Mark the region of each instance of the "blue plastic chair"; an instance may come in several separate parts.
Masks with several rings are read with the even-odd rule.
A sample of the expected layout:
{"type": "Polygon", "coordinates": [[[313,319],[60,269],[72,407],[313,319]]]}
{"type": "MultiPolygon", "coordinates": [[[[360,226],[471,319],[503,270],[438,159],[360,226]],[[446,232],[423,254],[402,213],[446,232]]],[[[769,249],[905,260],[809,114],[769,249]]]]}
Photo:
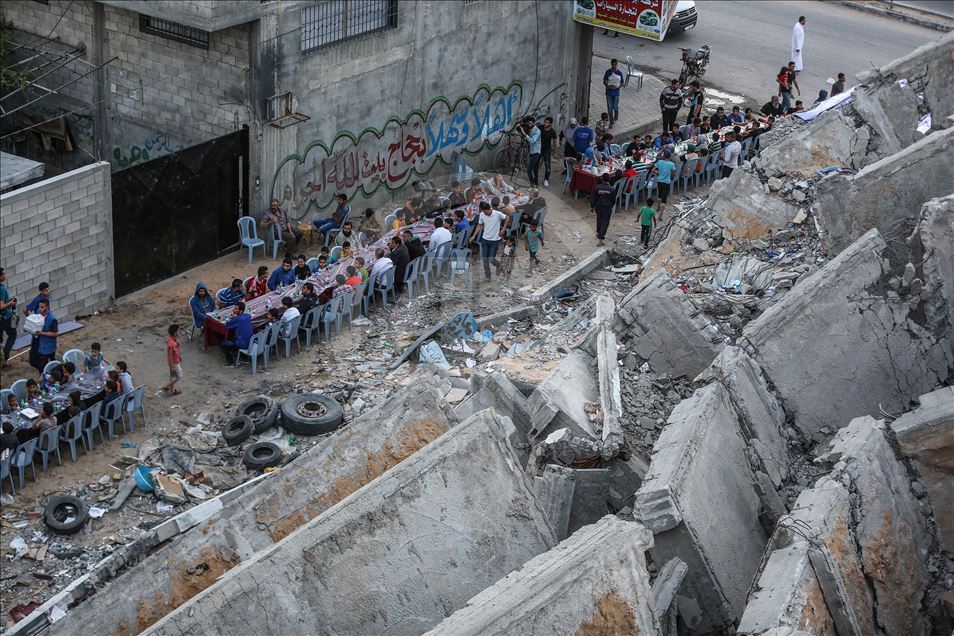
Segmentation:
{"type": "Polygon", "coordinates": [[[381,273],[375,281],[370,298],[372,304],[376,306],[375,294],[381,292],[383,307],[387,311],[387,296],[389,292],[394,294],[394,284],[395,268],[392,267],[385,272],[381,273]]]}
{"type": "Polygon", "coordinates": [[[225,292],[229,291],[230,287],[225,287],[227,288],[222,288],[217,291],[215,295],[216,300],[221,304],[225,303],[223,296],[225,292]]]}
{"type": "Polygon", "coordinates": [[[358,307],[359,314],[367,312],[367,292],[368,284],[366,280],[354,288],[354,292],[349,309],[348,317],[349,329],[351,329],[353,317],[355,307],[358,307]]]}
{"type": "Polygon", "coordinates": [[[397,218],[396,214],[392,213],[385,216],[383,227],[386,232],[390,230],[392,224],[397,218]]]}
{"type": "Polygon", "coordinates": [[[136,411],[139,411],[142,418],[142,425],[146,426],[146,418],[144,408],[144,401],[146,385],[141,385],[133,389],[133,393],[123,396],[127,398],[126,413],[128,413],[130,430],[135,432],[135,425],[134,421],[136,411]]]}
{"type": "Polygon", "coordinates": [[[320,315],[320,307],[314,307],[307,311],[301,318],[299,326],[299,331],[304,332],[306,337],[306,348],[310,349],[312,336],[315,330],[319,328],[318,320],[320,315]]]}
{"type": "Polygon", "coordinates": [[[8,396],[11,395],[17,396],[11,389],[0,389],[0,405],[6,406],[8,400],[8,396]]]}
{"type": "Polygon", "coordinates": [[[337,322],[338,320],[339,327],[343,319],[347,316],[349,329],[351,329],[351,309],[356,295],[356,291],[352,286],[340,294],[341,303],[339,304],[337,322]]]}
{"type": "Polygon", "coordinates": [[[327,247],[332,244],[336,241],[337,237],[341,230],[340,228],[333,228],[326,233],[323,245],[327,247]]]}
{"type": "Polygon", "coordinates": [[[330,341],[330,323],[335,323],[335,331],[336,335],[340,332],[341,326],[341,313],[340,311],[343,295],[340,295],[331,299],[319,307],[320,311],[319,322],[324,328],[325,341],[330,341]]]}
{"type": "Polygon", "coordinates": [[[695,187],[698,177],[697,169],[699,161],[699,159],[693,159],[687,161],[684,165],[680,178],[682,188],[684,193],[688,188],[689,180],[693,180],[693,186],[695,187]]]}
{"type": "Polygon", "coordinates": [[[444,272],[446,266],[447,271],[449,271],[449,263],[451,251],[453,247],[452,242],[447,242],[440,245],[437,249],[433,251],[434,255],[434,263],[432,267],[435,277],[441,276],[444,272]]]}
{"type": "Polygon", "coordinates": [[[57,360],[52,360],[44,366],[43,373],[46,374],[50,373],[53,369],[63,364],[57,360]]]}
{"type": "Polygon", "coordinates": [[[273,350],[276,358],[278,358],[278,353],[279,333],[281,325],[280,321],[275,321],[262,331],[267,334],[264,339],[264,345],[265,349],[264,356],[264,365],[267,370],[270,364],[270,357],[273,350]]]}
{"type": "Polygon", "coordinates": [[[68,420],[62,428],[59,441],[68,445],[70,449],[71,458],[73,462],[77,462],[77,442],[83,441],[82,413],[81,413],[68,420]]]}
{"type": "Polygon", "coordinates": [[[469,242],[469,237],[472,231],[471,227],[458,232],[454,235],[453,242],[453,247],[459,249],[466,248],[469,242]]]}
{"type": "Polygon", "coordinates": [[[251,217],[246,216],[238,219],[237,222],[240,235],[240,243],[243,249],[247,247],[249,251],[248,257],[248,261],[251,265],[253,258],[252,252],[254,248],[261,247],[263,250],[263,257],[266,257],[265,240],[258,238],[255,220],[251,217]]]}
{"type": "Polygon", "coordinates": [[[15,486],[12,475],[11,470],[12,454],[0,460],[0,490],[2,490],[2,482],[4,479],[8,479],[10,483],[11,492],[15,494],[15,486]]]}
{"type": "Polygon", "coordinates": [[[251,362],[251,371],[253,375],[257,373],[257,361],[259,356],[263,357],[267,369],[267,349],[265,343],[269,330],[264,330],[252,335],[246,348],[237,351],[235,367],[239,365],[242,355],[247,356],[251,362]]]}
{"type": "Polygon", "coordinates": [[[471,265],[469,258],[469,249],[453,249],[449,270],[451,286],[454,287],[457,274],[466,275],[468,283],[472,282],[471,265]]]}
{"type": "Polygon", "coordinates": [[[419,277],[423,282],[427,293],[429,293],[429,286],[431,274],[433,273],[435,262],[435,256],[433,252],[427,252],[420,258],[421,262],[419,268],[419,277]]]}
{"type": "Polygon", "coordinates": [[[409,262],[404,273],[404,284],[407,285],[408,291],[408,303],[410,304],[413,300],[413,288],[418,279],[421,256],[409,262]]]}
{"type": "Polygon", "coordinates": [[[610,153],[613,157],[618,158],[622,156],[622,149],[620,145],[614,143],[609,146],[610,153]]]}
{"type": "Polygon", "coordinates": [[[63,354],[62,359],[63,363],[72,362],[77,370],[81,369],[85,358],[85,353],[80,349],[70,349],[63,354]]]}
{"type": "Polygon", "coordinates": [[[306,264],[313,274],[318,271],[319,261],[317,257],[313,257],[306,260],[306,264]]]}
{"type": "Polygon", "coordinates": [[[33,474],[33,480],[36,481],[35,465],[33,460],[38,440],[37,438],[33,438],[22,444],[17,447],[13,454],[10,466],[17,469],[19,480],[19,488],[22,490],[25,484],[25,470],[28,465],[31,469],[33,474]]]}
{"type": "Polygon", "coordinates": [[[84,442],[89,453],[94,447],[94,433],[99,432],[101,439],[101,443],[105,445],[105,440],[100,423],[100,414],[102,407],[102,402],[96,402],[80,414],[82,425],[82,430],[84,442]]]}
{"type": "Polygon", "coordinates": [[[277,258],[279,244],[285,245],[286,243],[281,237],[281,233],[277,224],[272,224],[268,226],[269,230],[269,235],[272,242],[273,250],[273,259],[277,258]]]}
{"type": "Polygon", "coordinates": [[[62,466],[59,445],[62,430],[62,426],[56,426],[45,431],[41,432],[37,439],[38,443],[35,452],[41,456],[42,466],[43,471],[47,473],[49,456],[55,452],[57,464],[62,466]]]}
{"type": "Polygon", "coordinates": [[[676,167],[671,176],[671,181],[670,194],[676,194],[677,189],[683,168],[685,164],[677,160],[673,162],[676,167]]]}
{"type": "Polygon", "coordinates": [[[108,439],[112,440],[116,439],[115,428],[115,424],[118,420],[124,426],[123,414],[126,401],[124,397],[119,397],[106,404],[100,416],[100,421],[107,426],[108,439]]]}
{"type": "Polygon", "coordinates": [[[646,173],[637,173],[636,175],[625,180],[624,188],[621,194],[623,198],[623,205],[624,209],[628,209],[631,203],[635,198],[637,203],[640,190],[644,188],[646,183],[646,173]]]}
{"type": "Polygon", "coordinates": [[[341,251],[342,251],[342,246],[335,246],[330,249],[329,254],[329,261],[333,261],[337,262],[339,260],[341,251]]]}
{"type": "Polygon", "coordinates": [[[285,345],[285,357],[287,360],[290,356],[291,341],[295,341],[298,347],[298,352],[301,353],[301,347],[299,337],[299,330],[301,322],[301,316],[299,315],[288,322],[287,327],[288,335],[286,336],[281,335],[281,330],[279,330],[279,338],[285,345]]]}
{"type": "Polygon", "coordinates": [[[619,208],[620,204],[624,197],[624,189],[628,180],[626,179],[620,179],[613,185],[614,195],[614,213],[618,207],[619,208]]]}

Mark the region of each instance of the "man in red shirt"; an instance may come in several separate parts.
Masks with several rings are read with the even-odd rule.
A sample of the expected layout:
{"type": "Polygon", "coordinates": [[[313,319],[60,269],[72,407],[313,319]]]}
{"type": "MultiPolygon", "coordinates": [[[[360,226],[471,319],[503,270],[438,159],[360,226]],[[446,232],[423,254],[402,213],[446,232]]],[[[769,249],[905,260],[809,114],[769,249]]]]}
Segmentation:
{"type": "Polygon", "coordinates": [[[257,272],[257,276],[248,281],[246,288],[246,301],[263,295],[267,293],[268,289],[267,285],[268,281],[268,266],[260,266],[257,272]]]}

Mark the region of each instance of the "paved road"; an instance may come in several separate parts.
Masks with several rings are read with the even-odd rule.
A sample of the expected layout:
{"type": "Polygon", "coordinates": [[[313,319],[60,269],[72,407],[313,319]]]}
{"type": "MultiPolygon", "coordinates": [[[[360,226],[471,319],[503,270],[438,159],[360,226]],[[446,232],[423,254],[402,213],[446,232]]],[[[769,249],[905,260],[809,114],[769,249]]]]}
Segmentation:
{"type": "Polygon", "coordinates": [[[594,54],[624,59],[631,54],[638,65],[664,77],[677,77],[680,69],[680,46],[697,48],[706,43],[712,46],[711,60],[703,84],[746,96],[750,103],[762,105],[775,90],[774,78],[780,67],[789,61],[792,28],[799,14],[806,16],[804,56],[805,70],[798,76],[805,100],[812,103],[820,89],[829,89],[826,79],[844,71],[851,85],[854,74],[872,66],[878,67],[944,35],[940,32],[831,3],[775,1],[722,1],[716,2],[696,2],[699,19],[694,29],[657,43],[621,34],[618,38],[603,36],[601,29],[594,32],[594,54]]]}
{"type": "Polygon", "coordinates": [[[896,1],[892,4],[904,7],[908,7],[918,9],[926,12],[933,13],[951,18],[954,18],[954,3],[950,0],[906,0],[902,1],[896,1]]]}

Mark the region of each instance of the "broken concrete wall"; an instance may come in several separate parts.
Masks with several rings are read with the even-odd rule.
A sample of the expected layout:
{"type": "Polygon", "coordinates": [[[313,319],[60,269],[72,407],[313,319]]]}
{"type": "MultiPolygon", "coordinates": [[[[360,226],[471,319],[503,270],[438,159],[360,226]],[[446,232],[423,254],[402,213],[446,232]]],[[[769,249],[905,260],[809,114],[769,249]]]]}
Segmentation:
{"type": "Polygon", "coordinates": [[[802,493],[791,515],[773,539],[776,547],[760,576],[739,626],[740,634],[763,634],[776,627],[794,627],[815,633],[846,633],[871,634],[929,634],[932,629],[921,606],[930,580],[926,564],[932,545],[920,504],[913,493],[904,465],[897,459],[885,435],[883,422],[862,416],[840,430],[821,462],[832,464],[832,471],[811,489],[802,493]]]}
{"type": "Polygon", "coordinates": [[[642,361],[648,362],[653,371],[677,376],[682,375],[694,376],[706,368],[724,346],[725,342],[717,327],[672,281],[664,270],[659,270],[640,282],[619,304],[617,329],[621,342],[642,361]]]}
{"type": "Polygon", "coordinates": [[[954,128],[928,136],[896,153],[869,165],[854,175],[832,175],[815,184],[814,212],[822,229],[821,239],[829,254],[836,254],[870,229],[876,228],[891,241],[896,254],[895,259],[904,264],[908,259],[904,241],[911,233],[919,217],[921,206],[930,199],[949,194],[954,188],[954,128]]]}
{"type": "Polygon", "coordinates": [[[528,405],[531,415],[531,437],[537,437],[549,430],[568,428],[575,434],[597,439],[596,431],[585,410],[585,404],[599,401],[599,389],[597,383],[596,363],[593,357],[581,349],[573,348],[569,353],[543,382],[539,384],[528,399],[528,405]]]}
{"type": "Polygon", "coordinates": [[[653,595],[643,553],[653,544],[652,534],[640,524],[608,516],[581,530],[551,550],[538,556],[470,600],[468,604],[428,632],[428,636],[508,635],[549,636],[556,634],[628,634],[653,635],[659,633],[659,626],[654,615],[653,595]]]}
{"type": "Polygon", "coordinates": [[[514,432],[511,421],[488,410],[473,416],[282,540],[226,573],[220,580],[146,631],[151,634],[198,634],[299,633],[302,629],[341,634],[420,634],[466,604],[471,597],[557,543],[554,531],[534,499],[531,482],[523,472],[508,438],[514,432]]]}
{"type": "Polygon", "coordinates": [[[954,388],[950,386],[921,396],[919,408],[903,415],[892,423],[891,427],[895,434],[902,453],[911,459],[930,500],[937,526],[937,538],[944,550],[954,553],[954,388]]]}
{"type": "Polygon", "coordinates": [[[936,333],[950,333],[954,327],[954,194],[941,198],[933,199],[923,205],[917,225],[907,241],[910,252],[910,261],[914,266],[915,279],[924,287],[920,294],[925,300],[925,319],[929,328],[936,333]]]}
{"type": "Polygon", "coordinates": [[[761,151],[755,165],[767,176],[785,176],[802,179],[810,179],[817,170],[831,166],[846,166],[859,167],[866,163],[870,131],[854,117],[849,106],[842,106],[827,112],[815,119],[781,135],[775,136],[772,143],[768,143],[770,132],[761,137],[761,151]]]}
{"type": "Polygon", "coordinates": [[[727,238],[740,238],[757,239],[762,237],[770,231],[785,227],[798,214],[798,208],[771,191],[767,185],[762,183],[751,167],[744,166],[736,170],[727,178],[717,180],[710,189],[708,203],[714,214],[714,221],[723,228],[723,235],[727,238]]]}
{"type": "Polygon", "coordinates": [[[426,378],[421,375],[419,379],[313,448],[273,476],[224,506],[204,523],[156,551],[69,612],[68,619],[57,623],[57,632],[64,634],[136,634],[215,582],[216,578],[261,550],[267,548],[436,439],[456,423],[456,418],[442,397],[448,387],[436,377],[426,378]]]}
{"type": "Polygon", "coordinates": [[[676,556],[688,565],[688,574],[678,597],[679,613],[690,629],[702,633],[732,628],[744,609],[746,591],[758,567],[768,536],[760,521],[761,501],[755,487],[756,478],[748,465],[746,441],[740,432],[738,417],[727,389],[717,382],[698,390],[676,407],[656,443],[649,472],[636,495],[634,516],[654,532],[656,544],[652,552],[654,561],[661,564],[676,556]]]}
{"type": "Polygon", "coordinates": [[[893,412],[906,411],[912,398],[948,381],[953,366],[949,333],[936,333],[923,326],[923,308],[887,289],[889,264],[884,256],[886,243],[877,230],[871,230],[816,272],[802,279],[778,302],[746,326],[739,343],[759,365],[776,391],[795,428],[807,437],[827,441],[839,423],[864,414],[878,415],[881,407],[893,412]]]}

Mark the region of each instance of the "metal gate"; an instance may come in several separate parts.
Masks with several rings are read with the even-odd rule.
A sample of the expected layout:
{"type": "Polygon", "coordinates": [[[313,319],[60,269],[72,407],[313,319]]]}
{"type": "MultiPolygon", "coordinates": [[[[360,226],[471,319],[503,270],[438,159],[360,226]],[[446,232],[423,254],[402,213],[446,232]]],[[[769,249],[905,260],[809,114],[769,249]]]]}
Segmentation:
{"type": "Polygon", "coordinates": [[[248,128],[112,173],[113,238],[116,297],[122,296],[214,259],[236,247],[239,239],[236,220],[248,212],[248,128]]]}

